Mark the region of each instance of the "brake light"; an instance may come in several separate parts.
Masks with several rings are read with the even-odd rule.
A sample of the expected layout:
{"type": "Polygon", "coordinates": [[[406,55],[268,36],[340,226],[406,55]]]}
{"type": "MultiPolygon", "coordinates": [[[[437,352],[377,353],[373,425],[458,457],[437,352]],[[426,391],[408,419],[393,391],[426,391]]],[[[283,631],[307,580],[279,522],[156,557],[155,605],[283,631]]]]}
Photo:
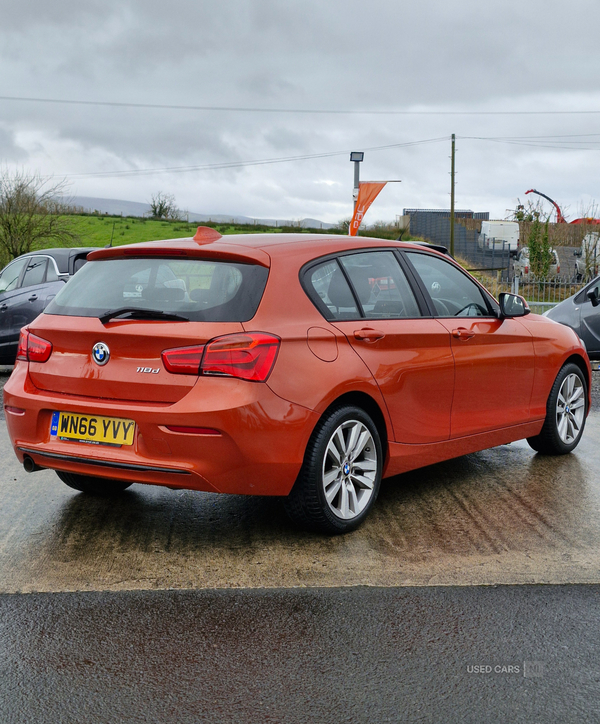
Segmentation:
{"type": "Polygon", "coordinates": [[[218,375],[233,377],[246,380],[262,382],[267,379],[272,369],[279,349],[280,339],[273,335],[265,333],[236,333],[216,338],[204,345],[166,350],[161,355],[166,370],[174,374],[218,375]]]}
{"type": "Polygon", "coordinates": [[[524,273],[527,274],[529,273],[529,267],[526,265],[524,269],[524,273]]]}
{"type": "Polygon", "coordinates": [[[167,258],[178,256],[188,256],[187,251],[183,250],[159,248],[160,249],[150,249],[146,248],[140,249],[133,248],[123,250],[123,254],[126,256],[135,256],[141,258],[156,256],[167,258]]]}
{"type": "Polygon", "coordinates": [[[28,342],[29,332],[27,328],[22,328],[20,332],[19,340],[16,359],[26,361],[28,360],[27,350],[27,346],[28,342]]]}
{"type": "Polygon", "coordinates": [[[207,344],[201,366],[202,375],[225,375],[247,380],[263,382],[267,379],[273,367],[279,349],[280,339],[276,336],[264,333],[243,333],[223,336],[215,339],[207,344]]]}
{"type": "Polygon", "coordinates": [[[161,357],[166,370],[172,373],[179,374],[200,374],[200,365],[204,350],[204,345],[172,349],[162,352],[161,357]]]}
{"type": "Polygon", "coordinates": [[[17,360],[45,363],[49,358],[52,351],[52,343],[31,333],[26,327],[21,330],[17,353],[17,360]]]}

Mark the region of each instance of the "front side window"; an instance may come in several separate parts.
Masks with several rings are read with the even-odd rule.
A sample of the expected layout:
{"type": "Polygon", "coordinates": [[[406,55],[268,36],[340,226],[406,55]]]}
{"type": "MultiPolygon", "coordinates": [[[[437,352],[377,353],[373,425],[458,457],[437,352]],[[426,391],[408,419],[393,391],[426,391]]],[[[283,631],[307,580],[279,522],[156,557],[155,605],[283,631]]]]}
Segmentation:
{"type": "Polygon", "coordinates": [[[17,259],[6,267],[0,274],[0,293],[11,291],[16,288],[22,271],[29,260],[29,256],[24,258],[17,259]]]}
{"type": "Polygon", "coordinates": [[[424,254],[413,252],[407,252],[407,256],[416,270],[432,300],[437,316],[444,317],[468,317],[493,316],[489,309],[487,302],[481,290],[475,282],[453,265],[443,259],[424,254]]]}
{"type": "Polygon", "coordinates": [[[268,269],[257,265],[195,259],[141,258],[120,258],[89,262],[69,280],[46,309],[46,313],[73,316],[102,316],[111,311],[127,308],[181,315],[192,321],[249,321],[256,312],[266,284],[268,269]]]}

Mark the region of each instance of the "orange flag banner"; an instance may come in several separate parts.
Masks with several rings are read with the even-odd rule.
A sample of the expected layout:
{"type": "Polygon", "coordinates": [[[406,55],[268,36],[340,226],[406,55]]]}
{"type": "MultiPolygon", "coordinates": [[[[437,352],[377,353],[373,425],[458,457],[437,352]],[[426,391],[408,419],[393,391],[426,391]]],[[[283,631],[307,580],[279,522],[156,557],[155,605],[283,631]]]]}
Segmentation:
{"type": "Polygon", "coordinates": [[[360,182],[358,197],[355,206],[354,213],[349,226],[349,236],[356,236],[360,225],[367,211],[387,182],[360,182]]]}

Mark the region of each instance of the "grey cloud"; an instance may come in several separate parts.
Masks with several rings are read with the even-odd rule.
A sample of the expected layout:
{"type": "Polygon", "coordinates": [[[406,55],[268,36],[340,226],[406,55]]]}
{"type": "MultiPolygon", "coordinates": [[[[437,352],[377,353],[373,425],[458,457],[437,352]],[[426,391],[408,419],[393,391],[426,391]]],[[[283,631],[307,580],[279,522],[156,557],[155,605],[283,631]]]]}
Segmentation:
{"type": "MultiPolygon", "coordinates": [[[[0,51],[4,95],[181,104],[322,108],[455,108],[499,110],[534,107],[578,108],[600,106],[600,49],[585,37],[585,28],[598,26],[600,5],[585,0],[573,0],[566,11],[562,3],[538,0],[485,3],[473,0],[401,2],[394,0],[285,0],[199,0],[116,0],[50,3],[33,0],[27,3],[1,2],[0,51]]],[[[5,131],[0,133],[0,155],[7,161],[21,160],[61,172],[110,168],[193,165],[324,152],[451,135],[525,135],[594,132],[597,117],[414,117],[241,114],[57,106],[0,102],[5,131]],[[34,133],[37,145],[14,140],[34,133]]],[[[322,216],[333,221],[348,204],[347,187],[314,183],[331,178],[350,184],[351,168],[346,157],[286,165],[157,177],[156,183],[170,184],[190,208],[199,196],[224,210],[259,216],[322,216]],[[234,197],[237,208],[223,209],[234,197]]],[[[466,206],[497,194],[499,210],[538,172],[542,181],[574,197],[579,187],[594,195],[594,164],[569,153],[463,141],[459,143],[459,193],[466,206]]],[[[402,188],[378,198],[379,209],[392,217],[404,198],[407,204],[447,205],[449,144],[368,153],[362,170],[372,178],[403,177],[402,188]]],[[[114,196],[116,189],[136,200],[154,184],[151,179],[80,181],[96,195],[114,196]]]]}

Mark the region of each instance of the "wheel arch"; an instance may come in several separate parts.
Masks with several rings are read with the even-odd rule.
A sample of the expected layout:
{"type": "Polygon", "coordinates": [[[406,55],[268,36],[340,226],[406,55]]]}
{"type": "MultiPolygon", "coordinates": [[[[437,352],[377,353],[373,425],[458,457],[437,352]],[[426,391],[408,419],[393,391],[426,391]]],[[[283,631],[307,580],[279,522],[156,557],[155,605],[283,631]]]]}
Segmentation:
{"type": "Polygon", "coordinates": [[[591,379],[589,365],[580,354],[573,354],[565,360],[563,364],[563,368],[566,364],[572,363],[578,366],[584,375],[586,382],[588,393],[588,408],[589,410],[590,402],[591,379]]]}
{"type": "Polygon", "coordinates": [[[384,467],[388,459],[389,454],[388,445],[388,431],[385,416],[376,400],[366,393],[359,391],[352,391],[343,394],[335,399],[322,413],[319,419],[321,419],[333,409],[345,405],[352,405],[360,408],[366,412],[371,418],[376,427],[379,434],[384,458],[382,462],[384,467]]]}

